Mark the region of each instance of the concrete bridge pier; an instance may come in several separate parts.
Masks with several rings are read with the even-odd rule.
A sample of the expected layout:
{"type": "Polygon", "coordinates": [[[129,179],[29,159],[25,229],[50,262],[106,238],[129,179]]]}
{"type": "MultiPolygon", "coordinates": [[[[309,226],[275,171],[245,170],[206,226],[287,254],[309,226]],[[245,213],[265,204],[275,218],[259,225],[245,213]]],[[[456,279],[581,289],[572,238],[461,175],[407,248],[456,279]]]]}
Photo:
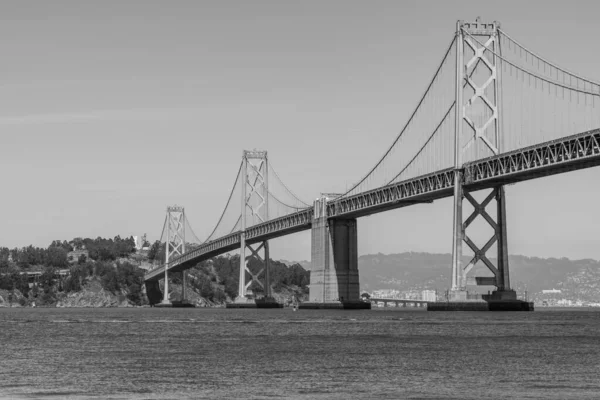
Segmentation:
{"type": "Polygon", "coordinates": [[[153,306],[160,303],[163,297],[163,295],[160,289],[159,281],[146,281],[145,283],[146,295],[148,299],[151,306],[153,306]]]}
{"type": "Polygon", "coordinates": [[[170,300],[169,292],[169,288],[168,267],[168,260],[165,265],[164,285],[163,294],[163,298],[161,302],[160,301],[160,306],[164,307],[168,307],[172,306],[172,304],[170,300]]]}
{"type": "Polygon", "coordinates": [[[315,201],[314,206],[314,217],[311,235],[311,264],[309,294],[309,301],[300,304],[299,308],[306,309],[371,309],[371,303],[360,300],[357,246],[357,226],[356,219],[336,219],[328,220],[326,209],[327,198],[324,197],[315,201]]]}
{"type": "Polygon", "coordinates": [[[187,282],[187,271],[183,271],[181,272],[182,276],[182,282],[181,297],[181,301],[183,302],[187,302],[186,290],[187,282]]]}
{"type": "Polygon", "coordinates": [[[182,271],[181,272],[181,292],[180,303],[183,304],[189,304],[189,302],[187,296],[187,288],[186,288],[188,281],[187,276],[188,274],[186,270],[182,271]]]}

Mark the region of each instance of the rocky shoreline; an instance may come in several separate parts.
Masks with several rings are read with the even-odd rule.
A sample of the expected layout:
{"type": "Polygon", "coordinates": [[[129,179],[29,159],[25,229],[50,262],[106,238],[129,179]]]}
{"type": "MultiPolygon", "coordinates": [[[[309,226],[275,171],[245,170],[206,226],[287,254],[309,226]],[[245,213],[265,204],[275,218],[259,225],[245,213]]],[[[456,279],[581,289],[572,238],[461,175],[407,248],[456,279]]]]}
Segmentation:
{"type": "MultiPolygon", "coordinates": [[[[114,294],[102,288],[101,283],[93,279],[81,291],[67,293],[61,292],[55,293],[56,301],[51,303],[44,303],[36,299],[30,299],[22,295],[21,291],[15,290],[11,291],[5,290],[0,290],[0,308],[12,307],[71,308],[105,308],[116,307],[120,308],[139,307],[151,307],[144,293],[143,300],[141,305],[137,305],[127,299],[127,293],[114,294]]],[[[285,306],[290,306],[294,297],[298,298],[300,301],[307,300],[303,298],[305,296],[298,287],[293,286],[289,287],[284,287],[278,292],[272,293],[275,300],[285,306]]],[[[197,307],[210,308],[224,308],[227,302],[214,302],[202,297],[189,286],[186,290],[188,301],[197,307]]],[[[180,299],[181,288],[180,285],[172,285],[171,299],[180,299]]]]}

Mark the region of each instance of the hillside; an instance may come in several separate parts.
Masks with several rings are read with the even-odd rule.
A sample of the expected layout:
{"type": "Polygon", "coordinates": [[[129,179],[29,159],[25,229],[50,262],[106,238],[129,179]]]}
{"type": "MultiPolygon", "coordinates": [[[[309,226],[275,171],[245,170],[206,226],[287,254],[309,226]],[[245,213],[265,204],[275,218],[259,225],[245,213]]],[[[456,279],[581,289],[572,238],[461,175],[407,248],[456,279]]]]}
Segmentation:
{"type": "MultiPolygon", "coordinates": [[[[230,302],[237,298],[239,278],[239,255],[223,255],[206,260],[187,270],[188,277],[186,294],[187,300],[199,306],[223,306],[226,302],[230,302]]],[[[272,295],[278,302],[285,304],[293,302],[294,297],[300,301],[308,298],[309,273],[298,264],[287,265],[280,261],[270,260],[271,289],[272,295]]],[[[182,285],[181,274],[173,274],[170,280],[169,289],[171,300],[180,300],[182,285]]],[[[263,263],[251,257],[248,261],[248,267],[253,274],[257,274],[263,267],[263,263]]],[[[258,295],[264,295],[264,290],[259,284],[253,284],[248,288],[258,295]]],[[[250,281],[250,274],[246,272],[246,281],[250,281]]],[[[262,281],[264,273],[259,276],[262,281]]],[[[164,286],[161,281],[161,292],[164,286]]]]}
{"type": "MultiPolygon", "coordinates": [[[[162,294],[156,291],[147,293],[143,278],[147,268],[151,268],[164,253],[164,246],[157,242],[147,251],[136,251],[132,237],[123,239],[118,236],[113,239],[87,239],[77,238],[70,241],[55,241],[47,248],[28,247],[12,249],[0,248],[0,306],[91,307],[115,307],[142,306],[162,301],[162,294]]],[[[237,297],[239,274],[239,256],[224,255],[207,260],[188,270],[186,293],[187,300],[199,306],[221,306],[237,297]]],[[[301,300],[307,297],[308,291],[309,273],[298,264],[290,265],[271,260],[271,290],[274,297],[282,303],[291,303],[294,298],[301,300]]],[[[170,277],[169,292],[171,300],[180,300],[182,288],[181,274],[172,273],[170,277]]],[[[249,258],[247,267],[256,275],[264,266],[257,259],[249,258]]],[[[249,287],[258,295],[265,292],[261,286],[255,283],[249,287]]],[[[160,291],[165,287],[161,281],[160,291]]],[[[248,272],[245,279],[250,279],[248,272]]]]}
{"type": "MultiPolygon", "coordinates": [[[[530,257],[516,255],[509,257],[512,287],[523,295],[527,292],[528,298],[541,301],[549,297],[541,294],[543,289],[554,289],[561,290],[560,298],[586,302],[600,302],[600,262],[589,259],[577,260],[530,257]]],[[[381,289],[393,289],[404,291],[431,289],[442,293],[449,288],[451,268],[451,254],[436,254],[408,252],[388,255],[379,254],[359,256],[361,290],[370,291],[381,289]]],[[[477,265],[468,276],[492,276],[485,266],[477,265]]],[[[494,288],[470,286],[468,290],[483,292],[494,288]]],[[[471,258],[463,257],[464,266],[471,258]]],[[[495,259],[490,260],[495,264],[495,259]]]]}
{"type": "MultiPolygon", "coordinates": [[[[71,242],[55,240],[46,248],[27,247],[11,249],[0,247],[0,305],[75,306],[97,307],[108,306],[137,306],[150,304],[143,280],[145,270],[164,258],[164,246],[157,242],[151,245],[149,251],[136,251],[133,238],[116,237],[112,239],[74,238],[71,242]],[[38,271],[37,285],[32,286],[25,272],[38,271]]],[[[521,295],[538,302],[546,301],[550,304],[583,303],[600,303],[600,262],[589,259],[577,260],[515,256],[509,256],[512,287],[521,295]],[[554,293],[541,293],[549,289],[556,289],[554,293]]],[[[441,295],[450,287],[451,254],[438,254],[408,252],[396,254],[375,254],[359,256],[361,290],[369,292],[384,289],[393,289],[414,295],[425,289],[434,289],[441,295]]],[[[221,306],[237,297],[239,274],[239,255],[222,255],[203,262],[188,270],[187,299],[200,306],[221,306]]],[[[280,302],[286,303],[307,298],[308,292],[310,261],[295,262],[271,260],[271,279],[273,296],[280,302]]],[[[179,300],[181,291],[181,274],[171,274],[169,287],[172,300],[179,300]]],[[[480,265],[470,272],[469,277],[492,275],[485,266],[480,265]]],[[[254,275],[264,267],[257,259],[249,258],[248,267],[254,275]]],[[[468,291],[484,293],[494,288],[470,286],[468,291]]],[[[261,285],[254,284],[249,288],[258,295],[265,294],[261,285]]],[[[151,296],[154,302],[163,299],[159,292],[151,296]]],[[[463,257],[464,266],[471,259],[463,257]]],[[[250,274],[246,273],[246,280],[250,280],[250,274]]]]}

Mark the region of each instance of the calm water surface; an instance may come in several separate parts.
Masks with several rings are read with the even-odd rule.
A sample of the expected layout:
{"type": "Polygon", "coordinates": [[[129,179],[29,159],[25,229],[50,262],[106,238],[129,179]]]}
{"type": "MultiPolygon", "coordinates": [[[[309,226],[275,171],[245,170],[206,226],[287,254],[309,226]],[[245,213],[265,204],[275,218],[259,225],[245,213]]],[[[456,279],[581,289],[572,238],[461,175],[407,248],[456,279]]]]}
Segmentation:
{"type": "Polygon", "coordinates": [[[538,311],[531,313],[430,313],[420,310],[331,311],[303,310],[149,309],[135,309],[0,309],[0,397],[22,399],[183,399],[188,398],[243,399],[482,399],[600,399],[600,311],[538,311]]]}

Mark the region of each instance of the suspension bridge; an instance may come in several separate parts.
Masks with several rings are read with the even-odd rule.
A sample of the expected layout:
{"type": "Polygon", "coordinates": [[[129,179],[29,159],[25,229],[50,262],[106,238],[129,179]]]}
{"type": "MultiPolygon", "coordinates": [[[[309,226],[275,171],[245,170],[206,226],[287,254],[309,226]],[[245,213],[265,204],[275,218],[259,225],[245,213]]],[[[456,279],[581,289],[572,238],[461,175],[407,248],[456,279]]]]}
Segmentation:
{"type": "Polygon", "coordinates": [[[357,263],[357,218],[453,196],[453,232],[450,303],[460,306],[468,301],[466,291],[468,274],[479,261],[489,269],[489,276],[475,277],[477,284],[497,287],[487,300],[501,303],[512,309],[530,309],[527,303],[518,300],[510,284],[507,241],[505,185],[600,165],[600,83],[580,76],[549,61],[508,35],[497,22],[482,22],[479,18],[473,22],[458,21],[456,30],[416,107],[389,147],[369,171],[345,193],[323,196],[310,204],[304,202],[289,189],[269,162],[266,151],[244,151],[234,185],[216,226],[206,240],[200,241],[192,231],[181,207],[168,207],[162,238],[166,244],[165,263],[145,275],[146,285],[159,287],[157,281],[164,279],[164,303],[168,303],[168,274],[185,270],[213,256],[240,249],[240,271],[237,304],[246,304],[248,287],[254,282],[264,287],[266,299],[270,297],[268,240],[310,229],[312,238],[309,302],[302,305],[307,308],[358,308],[371,306],[359,299],[359,273],[357,263]],[[476,218],[482,218],[494,232],[481,248],[469,236],[469,227],[476,218]],[[264,269],[254,275],[247,267],[248,257],[255,257],[264,262],[264,269]],[[462,265],[463,242],[473,255],[469,263],[462,265]],[[488,191],[483,201],[477,201],[476,191],[488,191]],[[468,216],[463,201],[474,209],[468,216]],[[487,213],[495,205],[496,212],[487,213]]]}

